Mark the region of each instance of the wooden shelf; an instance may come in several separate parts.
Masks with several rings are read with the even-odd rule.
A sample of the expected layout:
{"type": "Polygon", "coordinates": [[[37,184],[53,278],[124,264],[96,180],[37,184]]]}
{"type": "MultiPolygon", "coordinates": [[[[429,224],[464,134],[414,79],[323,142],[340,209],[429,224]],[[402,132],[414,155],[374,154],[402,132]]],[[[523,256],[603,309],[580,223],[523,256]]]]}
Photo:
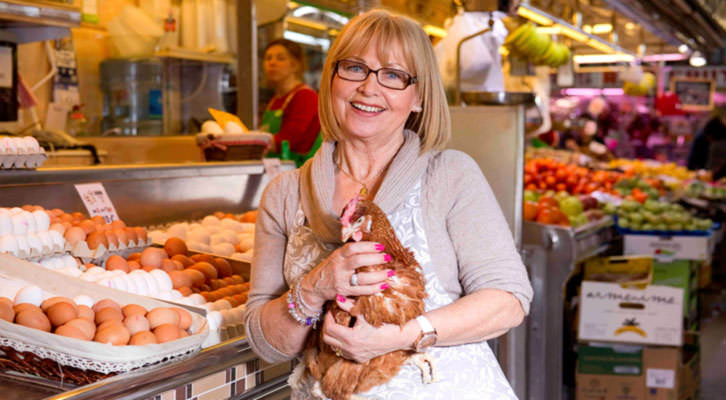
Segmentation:
{"type": "Polygon", "coordinates": [[[79,7],[47,1],[36,1],[0,0],[0,22],[12,22],[12,25],[6,26],[4,30],[15,36],[14,41],[22,43],[52,39],[67,36],[67,28],[78,27],[81,21],[81,13],[79,7]]]}
{"type": "Polygon", "coordinates": [[[157,51],[154,55],[161,58],[168,58],[177,59],[198,61],[202,62],[217,63],[232,64],[236,62],[236,56],[229,53],[208,53],[201,51],[192,50],[186,49],[177,48],[173,49],[169,49],[157,51]]]}

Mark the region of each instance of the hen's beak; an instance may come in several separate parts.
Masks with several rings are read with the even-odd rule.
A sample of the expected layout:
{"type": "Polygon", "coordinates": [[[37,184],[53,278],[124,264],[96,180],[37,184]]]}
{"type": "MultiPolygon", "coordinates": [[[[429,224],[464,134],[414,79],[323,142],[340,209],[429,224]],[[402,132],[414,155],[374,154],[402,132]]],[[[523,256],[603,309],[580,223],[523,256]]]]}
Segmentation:
{"type": "Polygon", "coordinates": [[[372,224],[371,216],[366,215],[361,217],[353,223],[348,225],[343,225],[341,232],[341,239],[343,243],[347,242],[351,239],[357,242],[363,239],[363,234],[369,232],[372,224]]]}

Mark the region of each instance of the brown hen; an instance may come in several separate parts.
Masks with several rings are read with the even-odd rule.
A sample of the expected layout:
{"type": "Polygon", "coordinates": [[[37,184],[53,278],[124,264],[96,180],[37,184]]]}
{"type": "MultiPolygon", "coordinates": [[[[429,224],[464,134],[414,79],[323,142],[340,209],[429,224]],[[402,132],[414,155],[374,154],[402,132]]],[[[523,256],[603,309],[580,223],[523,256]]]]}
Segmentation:
{"type": "MultiPolygon", "coordinates": [[[[392,269],[397,273],[390,281],[390,287],[379,294],[358,296],[351,313],[346,312],[334,302],[329,302],[325,309],[332,313],[337,323],[346,326],[353,327],[356,318],[351,314],[363,316],[367,322],[376,327],[386,324],[395,324],[401,327],[424,312],[425,280],[421,268],[411,252],[400,243],[385,213],[373,201],[359,200],[357,195],[345,208],[341,217],[342,228],[342,241],[371,241],[384,244],[386,253],[391,254],[392,260],[388,263],[357,268],[356,273],[392,269]]],[[[433,366],[429,358],[409,350],[397,350],[360,363],[337,356],[332,348],[323,342],[322,330],[318,327],[308,338],[303,357],[305,372],[310,374],[317,381],[315,390],[319,396],[326,396],[336,400],[347,400],[353,398],[355,393],[360,393],[387,382],[397,375],[401,367],[408,361],[413,362],[422,369],[424,382],[433,380],[433,366]]]]}

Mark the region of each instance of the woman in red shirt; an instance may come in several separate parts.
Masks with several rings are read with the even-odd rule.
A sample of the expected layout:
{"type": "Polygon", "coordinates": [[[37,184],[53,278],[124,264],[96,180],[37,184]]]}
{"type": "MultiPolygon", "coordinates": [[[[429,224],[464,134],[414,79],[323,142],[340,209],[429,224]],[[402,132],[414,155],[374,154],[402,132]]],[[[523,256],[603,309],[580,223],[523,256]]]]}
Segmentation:
{"type": "Polygon", "coordinates": [[[305,65],[302,48],[296,43],[285,39],[278,39],[268,44],[265,49],[263,67],[267,82],[275,91],[275,95],[269,102],[263,115],[260,129],[274,134],[274,149],[267,156],[278,156],[282,149],[282,142],[287,141],[289,145],[290,156],[299,167],[305,160],[313,155],[321,143],[320,124],[318,117],[318,98],[316,92],[302,81],[305,65]]]}

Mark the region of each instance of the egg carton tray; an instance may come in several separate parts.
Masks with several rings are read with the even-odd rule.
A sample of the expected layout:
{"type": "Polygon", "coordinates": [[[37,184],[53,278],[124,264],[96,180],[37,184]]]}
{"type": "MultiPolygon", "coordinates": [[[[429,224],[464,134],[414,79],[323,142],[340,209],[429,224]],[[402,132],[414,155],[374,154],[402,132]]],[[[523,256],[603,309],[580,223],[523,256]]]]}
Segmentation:
{"type": "Polygon", "coordinates": [[[126,257],[130,254],[141,250],[153,244],[152,239],[148,238],[145,241],[140,239],[136,241],[130,240],[127,245],[122,243],[118,246],[111,244],[107,247],[101,244],[95,249],[89,249],[87,241],[81,241],[75,244],[70,250],[72,255],[78,257],[85,263],[93,263],[97,265],[102,265],[106,258],[110,257],[112,255],[119,255],[126,257]]]}
{"type": "Polygon", "coordinates": [[[44,150],[41,150],[41,152],[28,154],[0,154],[0,169],[32,169],[40,167],[47,159],[48,157],[44,150]]]}
{"type": "Polygon", "coordinates": [[[26,260],[38,260],[42,258],[49,257],[56,255],[62,255],[67,253],[71,251],[71,246],[66,242],[64,242],[64,246],[55,245],[51,247],[46,246],[42,245],[40,249],[36,248],[23,249],[19,249],[15,252],[8,253],[18,258],[26,260]]]}
{"type": "MultiPolygon", "coordinates": [[[[141,346],[116,346],[65,337],[0,320],[0,349],[4,349],[0,355],[3,367],[26,373],[38,373],[45,377],[63,377],[64,368],[72,375],[85,371],[81,379],[99,379],[109,375],[118,373],[187,356],[199,351],[209,332],[206,320],[202,315],[192,312],[191,336],[160,344],[152,344],[141,346]],[[56,363],[61,369],[60,373],[49,372],[49,365],[56,363]],[[24,353],[31,353],[35,356],[25,357],[24,353]],[[27,363],[31,363],[34,368],[28,368],[27,363]],[[24,362],[19,363],[20,356],[24,362]],[[9,347],[13,351],[5,351],[9,347]]],[[[96,301],[106,298],[111,299],[122,305],[134,303],[149,309],[160,307],[167,307],[167,303],[147,297],[134,295],[58,274],[48,274],[44,268],[6,254],[0,254],[0,264],[3,268],[0,272],[0,277],[35,285],[49,293],[71,297],[84,293],[96,301]]]]}

